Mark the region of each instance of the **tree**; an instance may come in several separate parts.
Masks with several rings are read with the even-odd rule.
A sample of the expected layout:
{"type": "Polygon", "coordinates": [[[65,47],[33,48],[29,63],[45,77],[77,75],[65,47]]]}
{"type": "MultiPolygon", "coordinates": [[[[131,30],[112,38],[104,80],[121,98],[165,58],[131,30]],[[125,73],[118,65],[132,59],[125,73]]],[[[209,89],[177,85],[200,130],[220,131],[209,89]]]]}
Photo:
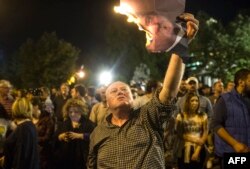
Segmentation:
{"type": "Polygon", "coordinates": [[[243,68],[250,67],[250,59],[249,61],[250,53],[250,20],[249,16],[245,15],[244,16],[239,14],[234,21],[231,22],[227,25],[223,25],[218,21],[212,18],[206,14],[201,11],[197,16],[200,22],[200,29],[195,40],[190,44],[191,61],[188,68],[192,74],[201,75],[208,75],[214,78],[220,78],[224,81],[233,80],[233,75],[238,69],[243,68]]]}
{"type": "Polygon", "coordinates": [[[15,86],[25,88],[32,88],[39,87],[44,85],[49,86],[57,86],[61,83],[66,81],[75,71],[75,63],[78,57],[80,50],[73,46],[69,43],[57,38],[57,36],[55,32],[51,33],[44,33],[41,38],[36,41],[29,39],[23,44],[21,46],[18,51],[13,58],[11,63],[11,67],[10,71],[14,73],[11,74],[14,75],[13,82],[15,86]]]}

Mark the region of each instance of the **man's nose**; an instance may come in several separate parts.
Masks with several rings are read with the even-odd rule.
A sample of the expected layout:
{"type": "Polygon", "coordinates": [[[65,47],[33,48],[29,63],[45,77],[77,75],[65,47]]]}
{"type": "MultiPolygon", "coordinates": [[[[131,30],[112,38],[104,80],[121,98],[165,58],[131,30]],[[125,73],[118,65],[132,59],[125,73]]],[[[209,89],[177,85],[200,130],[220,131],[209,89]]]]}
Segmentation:
{"type": "Polygon", "coordinates": [[[118,90],[117,94],[120,95],[120,94],[124,94],[125,92],[124,91],[120,89],[121,90],[118,90]]]}

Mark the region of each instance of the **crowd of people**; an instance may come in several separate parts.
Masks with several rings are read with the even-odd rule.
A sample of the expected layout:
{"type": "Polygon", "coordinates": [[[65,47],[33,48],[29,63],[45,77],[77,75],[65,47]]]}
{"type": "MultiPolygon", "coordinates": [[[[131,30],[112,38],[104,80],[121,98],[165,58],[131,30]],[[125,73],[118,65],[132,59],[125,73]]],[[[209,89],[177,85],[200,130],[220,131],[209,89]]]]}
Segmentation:
{"type": "MultiPolygon", "coordinates": [[[[184,66],[182,57],[173,52],[170,59],[168,68],[162,82],[152,80],[148,81],[144,92],[137,93],[126,83],[119,81],[114,82],[107,86],[103,86],[99,88],[87,87],[82,84],[77,84],[71,87],[66,83],[62,83],[58,90],[50,89],[45,86],[39,89],[39,95],[23,89],[13,93],[11,83],[7,80],[0,80],[0,163],[1,167],[5,169],[69,169],[97,169],[102,168],[125,169],[154,169],[167,168],[194,169],[211,168],[215,159],[219,160],[223,169],[223,154],[233,152],[250,152],[250,69],[241,69],[235,73],[234,81],[225,91],[221,80],[216,81],[210,90],[205,90],[206,85],[201,86],[199,80],[195,77],[189,77],[183,80],[184,66]]],[[[187,22],[187,35],[191,40],[197,31],[197,20],[191,15],[182,16],[187,22]]]]}
{"type": "MultiPolygon", "coordinates": [[[[78,84],[72,87],[65,83],[61,84],[60,89],[52,94],[52,89],[41,87],[39,95],[23,90],[13,90],[10,82],[6,80],[0,80],[0,98],[1,152],[3,167],[8,168],[17,166],[27,168],[76,168],[87,168],[87,160],[92,168],[113,164],[114,159],[121,158],[131,163],[130,168],[135,168],[141,162],[128,152],[136,150],[135,145],[140,144],[137,157],[140,157],[140,150],[151,151],[145,147],[148,143],[148,137],[154,137],[147,133],[140,127],[140,121],[131,121],[127,128],[137,124],[132,131],[127,129],[119,130],[127,121],[121,120],[113,123],[111,114],[118,111],[114,100],[116,92],[124,92],[130,94],[127,101],[125,96],[117,94],[120,101],[124,99],[129,106],[126,111],[134,110],[133,116],[138,116],[141,110],[144,117],[138,119],[150,118],[147,125],[158,125],[153,128],[163,128],[161,133],[163,137],[165,163],[165,167],[185,169],[192,168],[211,168],[215,159],[222,160],[224,152],[249,152],[249,147],[247,134],[249,130],[250,76],[250,69],[242,69],[235,74],[235,82],[228,87],[224,89],[224,83],[220,80],[214,82],[213,86],[209,90],[211,94],[202,92],[203,87],[196,77],[190,77],[182,80],[177,94],[175,108],[167,107],[161,107],[158,116],[154,114],[156,110],[151,106],[159,104],[155,96],[162,87],[161,81],[149,80],[146,85],[144,93],[133,94],[129,91],[131,87],[122,82],[116,82],[110,86],[102,86],[95,89],[94,97],[88,95],[89,88],[93,91],[93,86],[88,88],[83,85],[78,84]],[[168,119],[167,123],[160,123],[168,110],[172,112],[168,119]],[[119,154],[111,154],[109,149],[120,149],[124,150],[119,154]],[[130,144],[129,140],[139,139],[141,143],[130,144]],[[239,128],[240,132],[234,135],[233,131],[239,128]],[[143,105],[148,105],[148,109],[142,109],[143,105]],[[110,137],[118,137],[118,139],[108,139],[110,137]],[[102,154],[97,157],[97,151],[102,154]],[[32,163],[26,163],[28,158],[32,163]],[[125,139],[119,135],[126,135],[125,139]],[[91,144],[90,139],[94,140],[91,144]],[[102,143],[108,140],[106,144],[102,143]],[[109,124],[106,120],[114,125],[109,124]]],[[[122,111],[126,110],[126,106],[122,105],[122,111]]],[[[124,114],[116,115],[123,118],[124,114]]]]}

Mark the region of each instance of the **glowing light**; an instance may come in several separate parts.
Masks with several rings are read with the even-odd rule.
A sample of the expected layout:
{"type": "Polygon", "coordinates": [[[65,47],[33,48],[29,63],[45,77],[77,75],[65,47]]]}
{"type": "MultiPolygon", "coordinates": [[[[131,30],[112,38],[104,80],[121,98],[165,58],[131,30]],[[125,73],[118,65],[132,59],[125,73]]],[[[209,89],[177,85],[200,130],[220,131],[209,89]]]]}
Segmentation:
{"type": "Polygon", "coordinates": [[[134,12],[132,8],[128,5],[123,3],[124,4],[119,5],[121,6],[116,6],[114,7],[114,11],[117,13],[119,13],[123,15],[126,15],[127,16],[127,20],[128,22],[132,22],[136,24],[140,23],[139,22],[137,18],[137,16],[136,18],[133,14],[134,12]]]}
{"type": "Polygon", "coordinates": [[[114,7],[114,11],[117,13],[119,13],[123,15],[126,15],[127,17],[127,22],[134,23],[137,25],[140,31],[144,31],[146,34],[146,46],[148,46],[151,42],[153,39],[153,38],[152,34],[148,31],[142,28],[141,24],[140,26],[140,22],[139,18],[134,15],[134,11],[133,8],[125,3],[121,3],[123,4],[120,4],[120,6],[116,6],[114,7]]]}
{"type": "Polygon", "coordinates": [[[80,70],[77,74],[78,77],[80,78],[84,78],[85,76],[85,72],[82,70],[80,70]]]}
{"type": "Polygon", "coordinates": [[[99,76],[99,81],[101,85],[106,85],[110,84],[112,80],[112,76],[111,72],[107,71],[102,72],[99,76]]]}

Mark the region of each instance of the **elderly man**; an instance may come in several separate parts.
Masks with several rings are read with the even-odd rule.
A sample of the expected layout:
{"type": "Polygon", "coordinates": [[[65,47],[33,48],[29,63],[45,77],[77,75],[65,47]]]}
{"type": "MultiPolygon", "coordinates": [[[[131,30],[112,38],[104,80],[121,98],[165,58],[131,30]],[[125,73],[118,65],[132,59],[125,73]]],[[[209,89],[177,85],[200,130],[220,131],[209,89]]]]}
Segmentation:
{"type": "MultiPolygon", "coordinates": [[[[132,110],[133,99],[131,91],[128,85],[119,81],[115,82],[108,86],[106,91],[107,105],[110,113],[104,121],[103,123],[96,127],[91,135],[90,150],[88,160],[88,169],[97,168],[147,168],[152,169],[161,168],[165,168],[163,144],[163,131],[162,126],[163,122],[169,119],[174,108],[174,104],[173,101],[178,91],[179,84],[184,72],[184,65],[182,60],[177,54],[172,54],[170,62],[164,80],[162,89],[156,92],[153,98],[147,104],[136,110],[132,110]]],[[[192,15],[185,15],[185,19],[188,23],[194,23],[197,27],[198,22],[192,15]]],[[[188,28],[194,30],[194,36],[198,28],[192,26],[188,28]]]]}

